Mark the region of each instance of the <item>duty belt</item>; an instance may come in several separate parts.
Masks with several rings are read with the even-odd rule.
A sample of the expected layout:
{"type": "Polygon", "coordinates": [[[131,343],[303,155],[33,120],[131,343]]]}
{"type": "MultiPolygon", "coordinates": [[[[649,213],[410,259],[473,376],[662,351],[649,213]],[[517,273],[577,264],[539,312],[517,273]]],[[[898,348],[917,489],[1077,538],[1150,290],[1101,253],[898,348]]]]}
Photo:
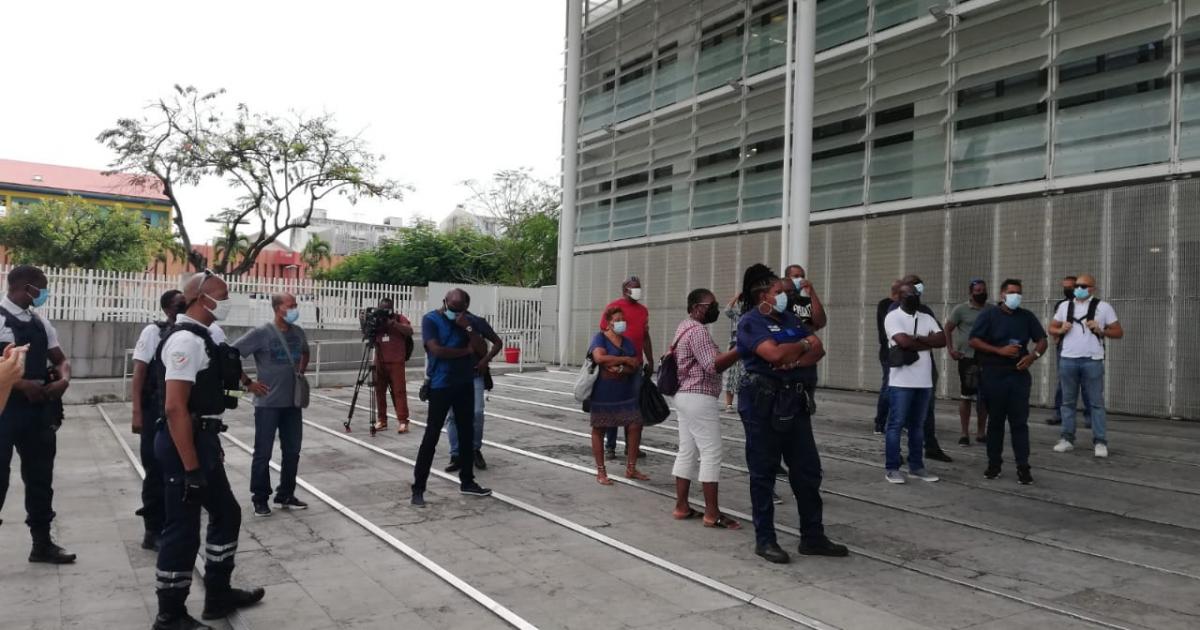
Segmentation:
{"type": "Polygon", "coordinates": [[[193,425],[196,432],[209,432],[218,433],[226,431],[228,427],[220,418],[193,417],[193,425]]]}
{"type": "Polygon", "coordinates": [[[804,391],[804,384],[800,381],[786,381],[755,373],[749,373],[745,376],[747,383],[770,393],[776,393],[782,391],[798,390],[804,391]]]}

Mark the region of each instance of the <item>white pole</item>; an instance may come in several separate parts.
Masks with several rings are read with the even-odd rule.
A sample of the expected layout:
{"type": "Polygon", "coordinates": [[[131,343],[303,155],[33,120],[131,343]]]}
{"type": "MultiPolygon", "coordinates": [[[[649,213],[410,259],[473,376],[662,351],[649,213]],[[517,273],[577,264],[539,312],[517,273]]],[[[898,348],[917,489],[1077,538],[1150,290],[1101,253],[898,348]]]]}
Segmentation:
{"type": "Polygon", "coordinates": [[[811,205],[812,138],[816,19],[816,0],[798,0],[794,36],[795,74],[792,86],[792,132],[789,201],[786,221],[789,225],[786,244],[783,248],[787,264],[798,264],[808,267],[809,229],[811,205]]]}
{"type": "Polygon", "coordinates": [[[557,277],[558,291],[558,317],[557,346],[559,365],[567,364],[571,335],[571,316],[573,281],[573,256],[576,232],[576,205],[577,157],[579,130],[579,114],[582,35],[582,12],[583,0],[567,0],[565,95],[562,144],[563,148],[562,205],[559,232],[557,277]]]}
{"type": "Polygon", "coordinates": [[[781,236],[780,258],[778,273],[782,274],[789,263],[789,236],[791,180],[791,155],[792,139],[791,135],[793,71],[795,23],[795,2],[788,0],[787,7],[787,25],[785,61],[784,122],[784,147],[781,210],[781,236]]]}

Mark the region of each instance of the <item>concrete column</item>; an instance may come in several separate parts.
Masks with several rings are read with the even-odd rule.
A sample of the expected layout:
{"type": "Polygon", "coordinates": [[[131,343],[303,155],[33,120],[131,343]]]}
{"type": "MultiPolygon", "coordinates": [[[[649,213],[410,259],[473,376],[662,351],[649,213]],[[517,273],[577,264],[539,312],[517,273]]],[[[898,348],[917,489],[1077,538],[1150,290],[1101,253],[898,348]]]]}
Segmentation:
{"type": "Polygon", "coordinates": [[[816,0],[797,0],[793,37],[794,77],[792,81],[790,162],[788,202],[784,215],[786,241],[781,245],[786,264],[801,264],[807,268],[809,264],[809,228],[811,205],[812,143],[816,17],[816,0]]]}
{"type": "Polygon", "coordinates": [[[565,97],[563,127],[562,204],[559,232],[557,277],[558,291],[558,320],[557,351],[559,365],[568,363],[568,354],[570,350],[573,279],[573,253],[575,245],[577,212],[576,203],[577,196],[576,191],[578,163],[577,152],[578,148],[581,81],[582,19],[583,0],[567,0],[566,48],[565,61],[565,97]]]}

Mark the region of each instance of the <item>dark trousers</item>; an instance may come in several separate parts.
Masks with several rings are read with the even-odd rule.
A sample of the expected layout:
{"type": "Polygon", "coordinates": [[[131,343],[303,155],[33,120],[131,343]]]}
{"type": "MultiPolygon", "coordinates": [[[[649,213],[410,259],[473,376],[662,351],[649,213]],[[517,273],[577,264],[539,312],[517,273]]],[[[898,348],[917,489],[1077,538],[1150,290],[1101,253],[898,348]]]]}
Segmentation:
{"type": "Polygon", "coordinates": [[[294,493],[303,433],[302,409],[294,407],[255,407],[255,439],[251,470],[250,489],[253,502],[266,502],[271,496],[270,468],[269,464],[272,454],[276,433],[278,432],[281,450],[281,465],[280,482],[275,491],[276,498],[283,499],[294,497],[294,493]]]}
{"type": "MultiPolygon", "coordinates": [[[[474,440],[474,385],[472,380],[446,387],[429,391],[427,422],[418,454],[414,475],[413,492],[424,492],[426,487],[440,435],[448,414],[453,409],[456,428],[460,443],[471,444],[474,440]]],[[[475,458],[463,456],[460,460],[460,486],[465,487],[474,481],[473,463],[475,458]]]]}
{"type": "Polygon", "coordinates": [[[925,417],[923,426],[924,440],[924,447],[927,452],[935,453],[941,450],[941,449],[936,437],[936,426],[934,414],[935,408],[937,386],[939,378],[939,374],[936,363],[934,361],[932,368],[933,385],[927,406],[927,412],[925,417]]]}
{"type": "Polygon", "coordinates": [[[788,479],[798,509],[802,542],[808,544],[818,544],[825,539],[822,520],[822,500],[819,492],[822,476],[819,454],[813,437],[811,419],[803,409],[798,410],[787,430],[781,431],[772,426],[771,404],[757,400],[757,387],[748,384],[739,391],[738,410],[745,430],[747,466],[750,472],[750,486],[756,542],[759,547],[776,542],[773,498],[777,467],[781,457],[788,470],[788,479]]]}
{"type": "Polygon", "coordinates": [[[141,514],[146,532],[161,533],[164,522],[164,490],[162,470],[154,451],[156,435],[162,428],[157,419],[145,418],[139,438],[139,454],[145,473],[141,490],[142,505],[141,514]]]}
{"type": "Polygon", "coordinates": [[[881,360],[882,374],[882,379],[878,398],[876,415],[874,421],[874,427],[876,432],[883,432],[887,424],[890,410],[890,403],[888,391],[889,387],[890,368],[886,361],[881,360]]]}
{"type": "Polygon", "coordinates": [[[984,367],[981,376],[981,392],[986,400],[989,413],[987,432],[987,450],[989,466],[1001,466],[1006,422],[1011,426],[1011,440],[1014,457],[1018,466],[1027,466],[1030,449],[1028,424],[1031,377],[1028,371],[1019,371],[1009,368],[984,367]]]}
{"type": "Polygon", "coordinates": [[[20,471],[25,490],[26,523],[35,537],[47,535],[55,513],[52,508],[53,491],[52,487],[54,462],[56,454],[56,428],[43,419],[39,408],[22,400],[15,400],[15,393],[0,416],[0,509],[4,505],[10,479],[10,469],[13,451],[17,452],[21,460],[20,471]]]}
{"type": "Polygon", "coordinates": [[[164,488],[164,511],[165,521],[160,540],[160,549],[156,566],[156,584],[161,613],[176,615],[183,611],[190,586],[194,563],[200,544],[201,507],[208,512],[205,552],[205,585],[208,596],[229,591],[241,520],[241,511],[230,487],[223,464],[223,454],[217,432],[205,431],[195,433],[195,446],[201,469],[207,479],[207,496],[202,504],[183,503],[184,469],[168,429],[164,426],[157,434],[155,440],[155,454],[162,469],[164,488]]]}

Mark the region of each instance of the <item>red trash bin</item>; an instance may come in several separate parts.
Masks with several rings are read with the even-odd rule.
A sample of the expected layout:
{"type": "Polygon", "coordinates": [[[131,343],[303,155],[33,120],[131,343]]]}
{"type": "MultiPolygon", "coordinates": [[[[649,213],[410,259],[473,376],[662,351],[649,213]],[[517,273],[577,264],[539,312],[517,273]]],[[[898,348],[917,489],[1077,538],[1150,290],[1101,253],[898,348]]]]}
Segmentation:
{"type": "Polygon", "coordinates": [[[519,362],[520,352],[520,348],[514,347],[506,347],[504,353],[505,351],[505,362],[511,364],[515,364],[519,362]]]}

